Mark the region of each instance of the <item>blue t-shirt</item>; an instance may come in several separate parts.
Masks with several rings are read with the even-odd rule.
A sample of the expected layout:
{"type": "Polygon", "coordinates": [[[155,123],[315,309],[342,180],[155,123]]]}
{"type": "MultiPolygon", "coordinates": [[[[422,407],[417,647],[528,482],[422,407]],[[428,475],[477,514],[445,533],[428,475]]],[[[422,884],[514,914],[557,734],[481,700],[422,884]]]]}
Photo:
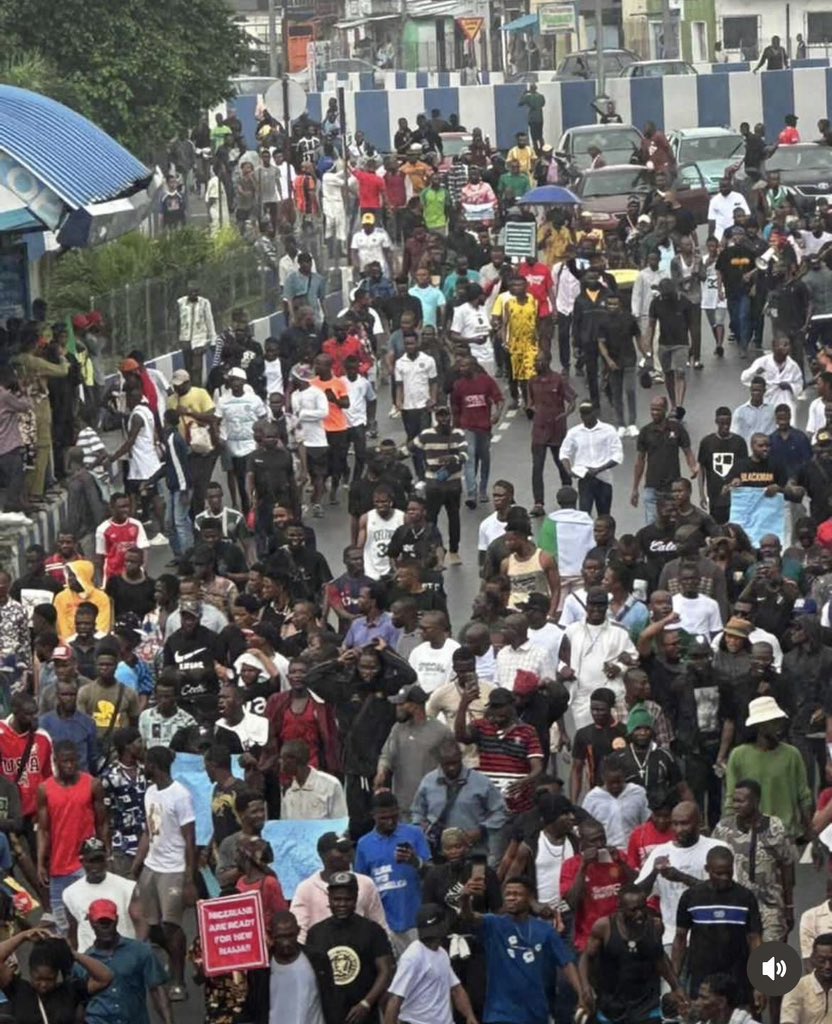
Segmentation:
{"type": "Polygon", "coordinates": [[[573,962],[574,956],[550,923],[531,918],[521,923],[506,915],[485,914],[481,934],[486,953],[487,985],[483,1024],[549,1024],[548,995],[554,986],[556,968],[573,962]]]}
{"type": "Polygon", "coordinates": [[[412,297],[419,299],[422,307],[423,325],[438,327],[438,310],[446,305],[445,297],[440,289],[432,285],[422,288],[415,285],[407,293],[412,297]]]}
{"type": "Polygon", "coordinates": [[[416,927],[416,917],[422,901],[420,875],[412,865],[397,862],[395,854],[397,844],[409,843],[422,860],[430,860],[431,854],[422,830],[412,825],[400,823],[391,836],[382,836],[375,829],[361,838],[357,845],[354,869],[356,873],[370,875],[379,893],[391,931],[398,933],[416,927]]]}

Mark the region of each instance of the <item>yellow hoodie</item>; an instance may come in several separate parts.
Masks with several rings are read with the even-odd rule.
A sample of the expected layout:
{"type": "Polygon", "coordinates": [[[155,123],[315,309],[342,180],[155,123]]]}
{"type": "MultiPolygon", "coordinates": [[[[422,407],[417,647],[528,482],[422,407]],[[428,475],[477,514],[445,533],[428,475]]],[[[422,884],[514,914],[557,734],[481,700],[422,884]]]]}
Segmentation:
{"type": "Polygon", "coordinates": [[[94,564],[87,560],[68,561],[67,566],[76,577],[82,588],[79,593],[67,586],[55,597],[54,604],[57,614],[57,631],[62,643],[76,633],[75,620],[76,610],[81,603],[92,602],[98,609],[96,630],[105,633],[110,632],[112,617],[110,600],[105,592],[94,585],[94,564]]]}

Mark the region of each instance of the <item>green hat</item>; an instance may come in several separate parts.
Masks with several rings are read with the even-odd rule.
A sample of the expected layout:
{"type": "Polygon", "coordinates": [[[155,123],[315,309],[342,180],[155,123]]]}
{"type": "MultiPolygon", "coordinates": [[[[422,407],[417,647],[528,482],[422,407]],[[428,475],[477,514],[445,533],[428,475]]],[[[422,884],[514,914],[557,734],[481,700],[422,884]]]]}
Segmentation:
{"type": "Polygon", "coordinates": [[[654,722],[653,718],[643,704],[638,704],[633,707],[627,719],[627,730],[628,734],[632,734],[636,729],[644,727],[654,728],[654,722]]]}

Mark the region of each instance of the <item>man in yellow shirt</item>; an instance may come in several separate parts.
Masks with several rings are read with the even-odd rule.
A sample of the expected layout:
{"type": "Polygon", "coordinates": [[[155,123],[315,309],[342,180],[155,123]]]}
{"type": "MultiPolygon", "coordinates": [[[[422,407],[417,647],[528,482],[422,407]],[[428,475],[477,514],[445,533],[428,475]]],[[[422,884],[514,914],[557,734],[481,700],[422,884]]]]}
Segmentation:
{"type": "Polygon", "coordinates": [[[519,165],[519,172],[531,176],[532,168],[536,160],[536,155],[533,149],[529,144],[529,138],[527,133],[519,131],[516,135],[516,144],[509,151],[507,157],[507,165],[516,160],[519,165]]]}
{"type": "Polygon", "coordinates": [[[211,479],[219,448],[215,407],[210,395],[205,389],[192,385],[189,373],[182,368],[173,373],[171,380],[174,393],[168,400],[168,408],[176,411],[180,414],[179,430],[191,448],[189,459],[193,491],[192,508],[194,516],[205,509],[206,489],[211,479]]]}

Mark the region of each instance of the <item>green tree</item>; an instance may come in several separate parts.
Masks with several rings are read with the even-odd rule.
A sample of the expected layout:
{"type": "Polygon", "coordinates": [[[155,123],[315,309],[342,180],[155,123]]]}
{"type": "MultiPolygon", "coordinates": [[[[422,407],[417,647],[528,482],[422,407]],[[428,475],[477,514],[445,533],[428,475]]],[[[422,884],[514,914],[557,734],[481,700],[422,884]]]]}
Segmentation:
{"type": "Polygon", "coordinates": [[[160,152],[175,134],[191,128],[206,109],[231,95],[230,78],[246,65],[246,44],[226,0],[132,0],[128,3],[97,0],[0,0],[0,21],[6,50],[25,52],[28,58],[42,57],[44,77],[58,76],[52,87],[43,90],[70,104],[142,159],[160,152]]]}

